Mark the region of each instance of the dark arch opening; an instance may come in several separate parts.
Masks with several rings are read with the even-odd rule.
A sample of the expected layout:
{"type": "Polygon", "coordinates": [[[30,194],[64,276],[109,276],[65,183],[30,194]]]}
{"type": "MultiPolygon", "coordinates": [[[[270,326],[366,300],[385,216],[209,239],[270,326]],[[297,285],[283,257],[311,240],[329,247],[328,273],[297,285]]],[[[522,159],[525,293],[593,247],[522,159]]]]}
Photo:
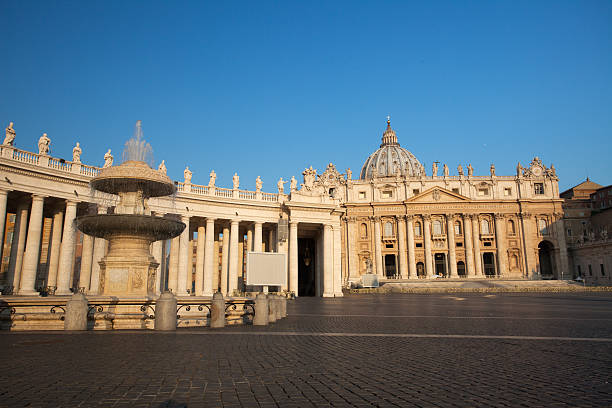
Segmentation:
{"type": "Polygon", "coordinates": [[[553,278],[554,272],[552,258],[554,248],[553,244],[549,241],[542,241],[538,246],[538,252],[540,268],[540,273],[543,278],[553,278]]]}

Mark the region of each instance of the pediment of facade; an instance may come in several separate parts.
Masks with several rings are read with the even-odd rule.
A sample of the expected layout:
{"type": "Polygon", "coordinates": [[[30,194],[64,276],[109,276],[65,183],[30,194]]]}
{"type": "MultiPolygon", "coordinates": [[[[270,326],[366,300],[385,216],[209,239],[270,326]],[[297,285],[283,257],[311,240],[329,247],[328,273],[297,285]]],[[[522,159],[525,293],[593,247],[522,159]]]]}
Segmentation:
{"type": "Polygon", "coordinates": [[[438,187],[434,187],[424,191],[417,195],[406,200],[406,202],[419,203],[437,203],[460,202],[466,202],[470,201],[470,199],[457,193],[438,187]]]}

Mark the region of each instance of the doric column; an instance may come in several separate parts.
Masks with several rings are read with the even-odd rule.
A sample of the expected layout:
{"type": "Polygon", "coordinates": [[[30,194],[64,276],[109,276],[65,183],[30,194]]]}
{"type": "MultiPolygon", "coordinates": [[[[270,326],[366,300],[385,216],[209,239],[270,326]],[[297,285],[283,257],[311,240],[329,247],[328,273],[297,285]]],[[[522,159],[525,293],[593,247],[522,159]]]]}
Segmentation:
{"type": "Polygon", "coordinates": [[[558,257],[557,263],[560,267],[558,279],[572,279],[572,272],[569,268],[566,240],[565,237],[565,230],[563,217],[563,213],[555,213],[554,215],[553,224],[555,227],[555,232],[559,248],[558,257]]]}
{"type": "Polygon", "coordinates": [[[228,291],[228,261],[229,257],[230,237],[230,230],[226,224],[224,224],[222,232],[223,236],[222,249],[221,276],[221,291],[223,295],[227,295],[228,291]]]}
{"type": "Polygon", "coordinates": [[[2,259],[2,253],[4,246],[4,239],[5,225],[6,215],[7,201],[8,191],[4,190],[0,190],[0,259],[2,259]]]}
{"type": "Polygon", "coordinates": [[[189,281],[188,276],[191,272],[189,266],[190,262],[189,245],[190,228],[189,223],[189,216],[181,216],[181,220],[186,226],[179,237],[179,252],[178,269],[177,288],[176,295],[188,295],[187,289],[189,281]]]}
{"type": "Polygon", "coordinates": [[[205,244],[205,252],[204,257],[205,257],[203,293],[204,296],[212,296],[213,292],[213,278],[214,266],[218,265],[218,254],[214,254],[214,225],[215,219],[211,218],[207,218],[206,221],[205,244]]]}
{"type": "Polygon", "coordinates": [[[254,243],[253,247],[253,251],[258,252],[262,252],[262,223],[260,222],[255,222],[254,225],[254,237],[253,239],[254,243]]]}
{"type": "Polygon", "coordinates": [[[471,215],[465,214],[463,215],[464,229],[465,255],[466,259],[466,265],[467,269],[466,273],[468,278],[472,278],[475,276],[474,259],[473,247],[472,230],[472,224],[471,215]]]}
{"type": "Polygon", "coordinates": [[[63,211],[57,211],[53,217],[52,232],[50,248],[47,286],[54,291],[57,287],[57,279],[62,232],[63,226],[63,211]]]}
{"type": "Polygon", "coordinates": [[[457,278],[458,276],[457,270],[456,251],[455,237],[454,224],[454,214],[446,214],[447,224],[447,238],[449,255],[450,273],[450,278],[457,278]]]}
{"type": "Polygon", "coordinates": [[[75,246],[75,234],[76,230],[75,226],[76,210],[76,202],[67,200],[64,221],[64,227],[62,237],[62,242],[60,248],[60,252],[58,274],[56,295],[67,295],[71,294],[69,286],[73,270],[72,271],[75,246]]]}
{"type": "Polygon", "coordinates": [[[203,225],[199,225],[197,229],[196,261],[195,293],[196,296],[202,296],[204,287],[203,283],[204,281],[204,266],[205,244],[205,228],[203,225]]]}
{"type": "Polygon", "coordinates": [[[90,289],[90,284],[92,264],[94,237],[90,235],[84,234],[83,237],[81,259],[81,264],[79,277],[79,281],[78,288],[83,287],[85,293],[88,293],[90,289]]]}
{"type": "Polygon", "coordinates": [[[498,274],[501,276],[505,276],[507,273],[507,257],[505,237],[505,221],[504,223],[505,218],[503,214],[497,213],[494,214],[495,224],[495,230],[497,253],[497,260],[498,274]]]}
{"type": "Polygon", "coordinates": [[[356,217],[347,217],[347,254],[346,258],[348,262],[347,268],[347,272],[350,278],[359,278],[359,266],[358,252],[356,248],[356,217]]]}
{"type": "Polygon", "coordinates": [[[433,264],[432,252],[431,229],[431,215],[423,215],[424,223],[423,222],[424,229],[424,238],[425,256],[426,278],[432,278],[434,269],[433,264]]]}
{"type": "Polygon", "coordinates": [[[180,235],[171,239],[170,256],[169,262],[168,281],[168,286],[169,290],[176,294],[178,293],[178,273],[180,241],[180,235]]]}
{"type": "Polygon", "coordinates": [[[384,274],[382,259],[382,251],[381,244],[382,246],[381,236],[380,217],[373,217],[374,226],[375,252],[375,260],[376,274],[382,277],[384,274]]]}
{"type": "Polygon", "coordinates": [[[341,225],[335,225],[333,229],[332,251],[333,261],[333,281],[334,289],[333,289],[335,297],[343,297],[342,286],[342,276],[341,257],[342,253],[341,246],[341,225]]]}
{"type": "Polygon", "coordinates": [[[252,252],[253,250],[253,226],[249,226],[247,230],[247,250],[248,252],[252,252]]]}
{"type": "Polygon", "coordinates": [[[475,277],[479,278],[483,276],[482,264],[480,248],[479,223],[479,219],[477,214],[473,214],[472,219],[473,245],[475,267],[475,277]]]}
{"type": "Polygon", "coordinates": [[[21,280],[21,275],[26,236],[26,232],[28,216],[29,203],[20,203],[18,207],[15,223],[15,228],[11,248],[11,253],[9,267],[9,286],[13,286],[13,294],[17,293],[19,289],[21,280]]]}
{"type": "Polygon", "coordinates": [[[22,273],[20,287],[18,295],[37,295],[40,293],[34,289],[39,258],[41,235],[42,229],[44,196],[32,195],[32,204],[24,257],[22,269],[22,273]]]}
{"type": "Polygon", "coordinates": [[[231,220],[230,243],[229,273],[228,292],[231,297],[238,286],[237,282],[238,276],[238,249],[239,227],[239,220],[231,220]]]}
{"type": "Polygon", "coordinates": [[[399,259],[399,266],[400,278],[404,279],[408,278],[407,251],[406,244],[406,217],[401,215],[398,219],[398,225],[399,259]]]}
{"type": "Polygon", "coordinates": [[[276,252],[275,233],[275,232],[274,228],[273,228],[269,230],[268,237],[268,252],[276,252]]]}
{"type": "MultiPolygon", "coordinates": [[[[99,281],[100,267],[99,263],[105,255],[107,242],[105,239],[96,237],[94,241],[93,257],[92,262],[92,267],[90,283],[90,294],[97,294],[99,290],[99,281]]],[[[107,214],[107,208],[103,206],[98,205],[97,214],[107,214]]]]}
{"type": "Polygon", "coordinates": [[[295,296],[298,296],[298,221],[290,221],[289,228],[289,270],[290,268],[289,277],[289,290],[295,294],[295,296]]]}
{"type": "Polygon", "coordinates": [[[160,240],[153,242],[152,247],[152,255],[159,264],[156,270],[155,285],[155,293],[159,294],[162,290],[162,278],[163,272],[162,274],[163,266],[163,246],[164,240],[160,240]]]}
{"type": "Polygon", "coordinates": [[[323,297],[334,297],[333,278],[333,259],[332,250],[333,252],[332,239],[333,239],[332,234],[333,234],[331,225],[325,224],[323,228],[323,297]]]}
{"type": "Polygon", "coordinates": [[[406,216],[407,224],[407,232],[408,240],[407,244],[408,248],[408,257],[409,279],[417,279],[416,262],[415,252],[414,231],[414,227],[413,222],[414,216],[410,215],[406,216]]]}

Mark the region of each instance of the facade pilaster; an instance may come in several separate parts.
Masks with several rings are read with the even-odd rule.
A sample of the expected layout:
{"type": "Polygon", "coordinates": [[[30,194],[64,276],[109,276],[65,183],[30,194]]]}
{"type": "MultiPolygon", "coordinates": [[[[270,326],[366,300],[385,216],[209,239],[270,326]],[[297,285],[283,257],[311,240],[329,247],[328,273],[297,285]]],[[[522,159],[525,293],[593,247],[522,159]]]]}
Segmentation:
{"type": "Polygon", "coordinates": [[[40,245],[42,228],[43,214],[44,197],[36,195],[32,195],[32,205],[29,224],[22,270],[22,276],[18,295],[37,295],[40,293],[34,289],[39,258],[40,245]]]}
{"type": "Polygon", "coordinates": [[[254,224],[254,235],[253,242],[254,240],[253,251],[256,252],[261,252],[263,251],[262,244],[262,223],[256,221],[254,224]]]}
{"type": "Polygon", "coordinates": [[[505,234],[505,218],[503,214],[496,213],[494,214],[495,224],[495,235],[496,239],[498,272],[499,276],[505,276],[507,273],[507,256],[505,234]]]}
{"type": "MultiPolygon", "coordinates": [[[[94,241],[93,257],[92,262],[90,285],[90,294],[98,294],[99,290],[99,283],[100,267],[99,263],[105,255],[107,245],[107,241],[103,238],[96,237],[94,241]]],[[[103,206],[98,206],[97,211],[98,214],[107,214],[107,208],[103,206]]]]}
{"type": "Polygon", "coordinates": [[[335,297],[343,297],[342,286],[342,278],[341,257],[342,253],[341,244],[341,225],[334,225],[333,230],[333,238],[332,242],[333,248],[332,252],[333,258],[333,283],[334,289],[333,289],[335,297]]]}
{"type": "Polygon", "coordinates": [[[53,294],[57,287],[57,279],[62,232],[63,226],[63,218],[64,214],[63,211],[56,211],[53,217],[52,232],[50,247],[48,274],[47,286],[53,294]]]}
{"type": "Polygon", "coordinates": [[[535,250],[532,245],[534,232],[533,225],[533,215],[529,213],[520,213],[521,225],[523,232],[523,243],[525,254],[526,277],[534,278],[538,276],[537,263],[535,255],[535,250]]]}
{"type": "Polygon", "coordinates": [[[408,248],[408,258],[409,276],[407,276],[411,279],[417,279],[416,262],[415,252],[414,231],[414,227],[413,222],[414,216],[410,215],[406,217],[407,221],[407,232],[408,240],[407,244],[408,248]]]}
{"type": "Polygon", "coordinates": [[[5,228],[7,203],[8,191],[0,189],[0,259],[2,259],[2,253],[4,246],[4,236],[5,228]]]}
{"type": "Polygon", "coordinates": [[[178,262],[177,285],[176,295],[187,295],[188,273],[190,273],[189,268],[189,237],[190,235],[189,216],[181,216],[181,220],[186,226],[185,228],[179,236],[179,257],[178,262]]]}
{"type": "Polygon", "coordinates": [[[558,256],[559,258],[557,262],[560,268],[558,279],[572,279],[572,272],[569,268],[566,239],[565,238],[565,230],[563,217],[563,213],[554,213],[554,218],[553,225],[555,226],[555,230],[557,241],[559,248],[558,256]]]}
{"type": "Polygon", "coordinates": [[[9,266],[9,273],[10,281],[9,286],[13,286],[13,294],[17,294],[20,286],[26,236],[27,222],[28,219],[29,203],[19,203],[15,223],[15,230],[13,237],[11,248],[11,254],[9,266]]]}
{"type": "Polygon", "coordinates": [[[83,237],[81,257],[81,261],[78,287],[83,289],[84,293],[88,293],[90,289],[91,272],[93,252],[94,237],[90,235],[84,234],[83,237]]]}
{"type": "Polygon", "coordinates": [[[230,243],[229,273],[228,292],[230,296],[233,296],[235,291],[237,290],[238,282],[238,250],[239,220],[231,220],[230,243]]]}
{"type": "Polygon", "coordinates": [[[376,269],[375,273],[381,277],[385,274],[383,272],[382,253],[382,249],[381,247],[382,243],[381,238],[381,234],[380,217],[374,217],[372,218],[374,225],[374,229],[375,235],[374,233],[375,245],[375,265],[376,269]]]}
{"type": "Polygon", "coordinates": [[[482,263],[480,247],[479,219],[477,214],[472,215],[473,248],[475,265],[475,277],[480,278],[483,276],[482,263]]]}
{"type": "Polygon", "coordinates": [[[197,232],[196,258],[195,277],[195,296],[202,296],[204,288],[204,267],[205,245],[206,240],[205,231],[205,227],[202,225],[198,225],[197,232]]]}
{"type": "Polygon", "coordinates": [[[215,234],[214,229],[214,224],[215,220],[211,218],[207,218],[206,221],[205,244],[204,264],[203,293],[204,296],[212,296],[213,292],[213,278],[214,266],[218,265],[218,257],[214,250],[214,238],[215,234]]]}
{"type": "Polygon", "coordinates": [[[458,278],[457,266],[456,253],[455,232],[454,227],[454,214],[446,214],[447,226],[447,237],[449,257],[450,274],[450,278],[458,278]]]}
{"type": "Polygon", "coordinates": [[[424,237],[425,256],[426,278],[432,278],[434,269],[433,264],[432,250],[431,229],[431,215],[423,215],[424,237]]]}
{"type": "Polygon", "coordinates": [[[466,273],[468,278],[472,278],[475,276],[474,257],[473,249],[472,228],[472,220],[470,215],[464,213],[463,217],[464,229],[464,234],[466,265],[467,269],[466,273]]]}
{"type": "Polygon", "coordinates": [[[221,281],[220,285],[221,287],[221,291],[224,296],[228,294],[228,265],[230,242],[230,230],[227,224],[224,224],[222,232],[223,236],[222,247],[221,275],[221,281]]]}
{"type": "Polygon", "coordinates": [[[73,269],[72,271],[75,246],[75,232],[76,207],[77,203],[73,201],[67,201],[64,219],[64,227],[62,237],[62,242],[60,248],[60,252],[58,272],[56,295],[67,295],[72,294],[69,287],[73,269]]]}
{"type": "Polygon", "coordinates": [[[333,286],[333,258],[332,254],[333,248],[332,244],[333,234],[331,225],[325,224],[323,228],[323,297],[334,297],[333,286]]]}
{"type": "Polygon", "coordinates": [[[399,270],[401,279],[405,279],[408,278],[407,250],[406,245],[406,217],[401,215],[398,219],[398,231],[399,253],[399,270]]]}
{"type": "Polygon", "coordinates": [[[290,221],[289,226],[289,290],[295,294],[295,296],[298,296],[298,228],[298,221],[290,221]]]}

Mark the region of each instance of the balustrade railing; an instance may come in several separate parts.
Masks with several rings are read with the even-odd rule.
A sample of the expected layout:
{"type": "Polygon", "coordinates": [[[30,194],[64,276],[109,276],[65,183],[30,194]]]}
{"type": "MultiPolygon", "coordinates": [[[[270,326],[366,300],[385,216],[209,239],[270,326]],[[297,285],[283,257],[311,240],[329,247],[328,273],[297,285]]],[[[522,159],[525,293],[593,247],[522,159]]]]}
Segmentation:
{"type": "Polygon", "coordinates": [[[69,172],[72,171],[72,163],[59,159],[55,158],[49,158],[48,167],[55,169],[69,172]]]}
{"type": "Polygon", "coordinates": [[[233,190],[232,189],[220,188],[217,187],[215,190],[215,195],[219,197],[230,198],[232,198],[233,194],[233,190]]]}
{"type": "Polygon", "coordinates": [[[14,149],[13,154],[13,159],[22,162],[37,165],[39,161],[39,155],[34,153],[29,152],[17,149],[14,149]]]}
{"type": "Polygon", "coordinates": [[[256,198],[256,192],[248,191],[239,191],[239,197],[240,199],[255,200],[256,198]]]}
{"type": "Polygon", "coordinates": [[[263,193],[262,191],[262,200],[265,201],[274,202],[278,201],[278,194],[272,193],[263,193]]]}

